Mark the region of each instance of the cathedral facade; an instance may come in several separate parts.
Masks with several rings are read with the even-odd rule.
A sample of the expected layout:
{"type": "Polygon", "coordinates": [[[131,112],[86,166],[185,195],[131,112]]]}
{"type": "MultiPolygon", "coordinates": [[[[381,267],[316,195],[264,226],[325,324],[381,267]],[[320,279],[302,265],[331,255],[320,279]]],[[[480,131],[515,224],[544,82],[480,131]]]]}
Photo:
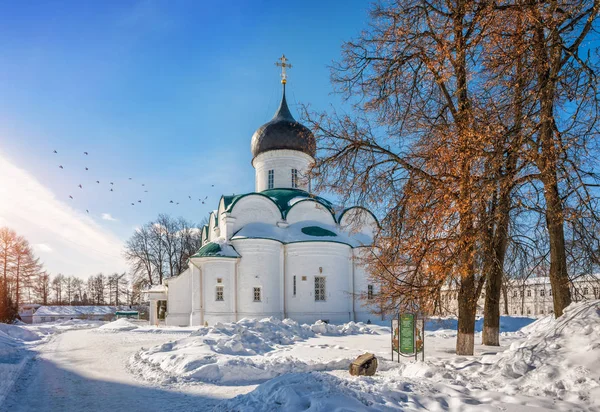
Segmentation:
{"type": "Polygon", "coordinates": [[[251,147],[255,172],[255,192],[221,197],[217,209],[210,214],[209,224],[202,228],[202,247],[189,260],[189,268],[179,275],[166,280],[165,284],[149,291],[151,322],[164,317],[167,325],[184,326],[236,321],[245,318],[277,317],[281,319],[290,318],[300,322],[329,321],[334,323],[375,319],[368,301],[376,292],[359,260],[363,253],[368,253],[378,223],[372,212],[360,207],[338,208],[325,199],[310,193],[310,182],[305,176],[315,160],[316,144],[312,132],[293,118],[286,101],[284,76],[282,101],[273,119],[259,128],[252,137],[251,147]]]}

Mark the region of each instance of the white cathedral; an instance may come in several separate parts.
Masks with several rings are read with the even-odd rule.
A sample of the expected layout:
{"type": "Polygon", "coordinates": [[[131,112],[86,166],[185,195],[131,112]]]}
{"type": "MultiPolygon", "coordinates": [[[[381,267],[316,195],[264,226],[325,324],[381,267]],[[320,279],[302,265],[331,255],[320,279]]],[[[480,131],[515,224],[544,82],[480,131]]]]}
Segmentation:
{"type": "Polygon", "coordinates": [[[359,256],[367,252],[378,223],[372,212],[360,207],[337,208],[329,201],[310,193],[310,182],[305,176],[315,161],[316,143],[312,132],[294,119],[287,105],[285,93],[287,59],[281,57],[283,93],[281,103],[273,119],[259,128],[252,137],[251,148],[255,173],[255,192],[221,197],[217,209],[210,213],[209,224],[202,227],[202,246],[189,260],[187,270],[148,291],[151,324],[158,323],[158,319],[164,319],[167,325],[179,326],[200,325],[235,321],[245,318],[290,318],[300,322],[329,321],[335,323],[376,319],[368,300],[375,292],[359,256]]]}

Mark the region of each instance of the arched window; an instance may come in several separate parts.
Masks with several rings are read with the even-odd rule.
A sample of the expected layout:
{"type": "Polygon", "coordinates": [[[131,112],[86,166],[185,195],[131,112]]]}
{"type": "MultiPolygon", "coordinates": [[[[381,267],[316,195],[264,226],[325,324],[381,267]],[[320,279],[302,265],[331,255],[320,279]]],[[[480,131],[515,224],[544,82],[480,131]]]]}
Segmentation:
{"type": "Polygon", "coordinates": [[[294,188],[298,188],[298,170],[296,169],[292,169],[291,172],[291,187],[294,188]]]}

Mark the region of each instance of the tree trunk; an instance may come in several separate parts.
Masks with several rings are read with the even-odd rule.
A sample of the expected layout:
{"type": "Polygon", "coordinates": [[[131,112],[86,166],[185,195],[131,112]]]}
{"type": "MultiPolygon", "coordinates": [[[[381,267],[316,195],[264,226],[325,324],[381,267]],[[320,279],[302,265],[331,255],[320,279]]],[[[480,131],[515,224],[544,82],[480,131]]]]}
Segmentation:
{"type": "Polygon", "coordinates": [[[475,328],[476,306],[476,295],[475,278],[470,276],[461,280],[461,286],[459,290],[458,301],[458,331],[456,347],[456,355],[470,356],[474,354],[474,336],[475,328]]]}
{"type": "Polygon", "coordinates": [[[569,281],[566,264],[566,256],[564,234],[564,222],[562,206],[558,193],[558,187],[555,185],[545,190],[546,206],[546,218],[548,229],[550,245],[550,272],[549,276],[552,289],[554,311],[556,317],[562,316],[564,310],[571,302],[571,296],[569,286],[569,281]]]}
{"type": "Polygon", "coordinates": [[[508,297],[507,286],[506,286],[503,281],[502,286],[502,290],[504,301],[504,313],[505,315],[509,315],[508,297]]]}
{"type": "Polygon", "coordinates": [[[562,55],[562,45],[559,40],[557,30],[548,33],[550,38],[546,38],[544,25],[540,22],[536,29],[533,38],[535,49],[535,68],[539,86],[540,125],[539,130],[539,137],[540,153],[536,159],[544,189],[544,194],[546,205],[546,220],[550,245],[550,279],[553,295],[554,312],[556,317],[561,316],[564,310],[571,302],[567,269],[564,232],[564,219],[563,206],[558,187],[558,165],[557,142],[554,133],[555,118],[554,109],[554,101],[556,97],[557,74],[560,70],[562,55]]]}

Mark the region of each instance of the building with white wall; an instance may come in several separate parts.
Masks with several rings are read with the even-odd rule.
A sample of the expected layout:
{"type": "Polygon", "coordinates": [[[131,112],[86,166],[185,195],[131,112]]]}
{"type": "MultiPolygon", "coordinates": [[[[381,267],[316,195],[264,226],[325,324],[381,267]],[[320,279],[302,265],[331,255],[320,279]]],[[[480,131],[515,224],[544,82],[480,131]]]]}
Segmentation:
{"type": "Polygon", "coordinates": [[[312,132],[293,118],[286,101],[284,77],[282,101],[273,119],[259,128],[252,137],[251,147],[255,172],[255,192],[221,197],[217,209],[210,214],[209,223],[202,230],[202,247],[190,258],[187,270],[149,292],[151,324],[164,315],[167,324],[183,326],[235,321],[246,317],[255,318],[269,317],[290,318],[302,322],[325,320],[333,322],[364,321],[375,318],[369,306],[359,297],[375,293],[364,267],[358,263],[361,255],[371,243],[378,224],[373,214],[362,207],[339,209],[323,198],[311,193],[307,172],[315,161],[316,143],[312,132]]]}
{"type": "MultiPolygon", "coordinates": [[[[526,316],[533,317],[542,316],[554,313],[552,291],[549,277],[533,277],[526,279],[512,279],[505,289],[505,293],[501,293],[500,306],[500,314],[506,316],[526,316]]],[[[600,299],[600,275],[584,275],[572,280],[570,288],[573,302],[589,299],[600,299]]],[[[458,289],[449,287],[442,290],[440,297],[442,314],[457,316],[458,312],[458,289]]],[[[485,300],[485,290],[480,295],[477,304],[477,315],[483,315],[485,300]]]]}
{"type": "Polygon", "coordinates": [[[36,324],[39,323],[77,319],[94,320],[101,320],[108,321],[113,319],[117,310],[122,309],[126,309],[129,307],[123,307],[119,308],[114,306],[40,306],[32,316],[32,323],[36,324]]]}

